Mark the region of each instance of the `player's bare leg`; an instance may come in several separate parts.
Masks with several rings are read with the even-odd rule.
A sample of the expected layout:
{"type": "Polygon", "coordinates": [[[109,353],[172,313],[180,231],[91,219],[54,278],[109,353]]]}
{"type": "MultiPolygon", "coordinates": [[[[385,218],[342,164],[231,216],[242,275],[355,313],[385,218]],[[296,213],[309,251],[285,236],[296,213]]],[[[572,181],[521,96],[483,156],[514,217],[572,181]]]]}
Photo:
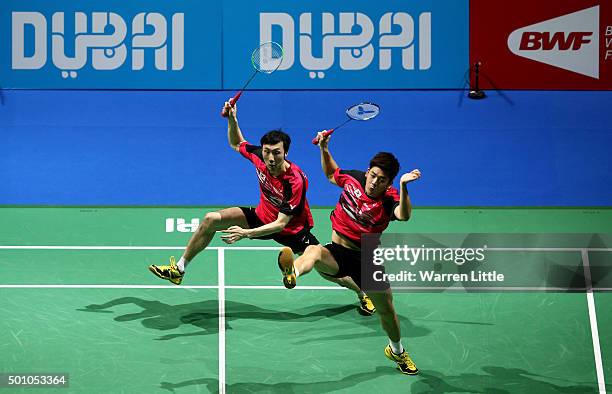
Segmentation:
{"type": "Polygon", "coordinates": [[[207,247],[213,238],[216,231],[224,229],[236,225],[244,228],[248,228],[247,220],[242,210],[237,207],[233,207],[214,212],[210,212],[205,215],[198,228],[189,241],[182,257],[189,262],[198,254],[207,247]]]}
{"type": "Polygon", "coordinates": [[[170,257],[170,265],[149,265],[149,270],[155,275],[177,285],[181,283],[184,275],[185,269],[192,259],[209,245],[216,231],[235,225],[247,228],[248,224],[245,216],[242,210],[236,206],[218,211],[207,213],[204,217],[195,233],[192,235],[184,252],[178,263],[176,263],[174,257],[170,257]]]}
{"type": "Polygon", "coordinates": [[[290,288],[295,287],[297,277],[309,273],[316,265],[317,271],[330,275],[334,275],[338,272],[339,268],[333,257],[329,251],[320,245],[310,245],[305,250],[303,254],[294,261],[293,256],[289,248],[283,248],[279,257],[278,263],[283,275],[283,280],[285,287],[290,288]]]}
{"type": "Polygon", "coordinates": [[[337,284],[348,289],[352,290],[358,294],[362,291],[361,290],[357,284],[353,281],[351,277],[347,276],[339,278],[333,277],[326,274],[319,272],[320,276],[325,279],[329,281],[337,284]]]}
{"type": "Polygon", "coordinates": [[[359,307],[362,314],[367,315],[372,315],[376,310],[375,306],[369,298],[350,277],[335,278],[334,276],[339,270],[338,264],[328,250],[320,245],[312,245],[307,247],[303,254],[294,261],[293,256],[289,248],[283,248],[278,258],[279,267],[283,273],[283,282],[286,288],[291,288],[295,287],[297,281],[297,277],[309,273],[314,267],[324,279],[331,281],[352,290],[357,294],[360,303],[359,307]]]}
{"type": "Polygon", "coordinates": [[[347,276],[339,278],[333,277],[319,271],[320,276],[325,279],[329,281],[351,290],[355,292],[358,298],[359,302],[359,309],[361,314],[365,315],[370,316],[375,313],[376,309],[373,303],[370,298],[353,280],[350,276],[347,276]]]}
{"type": "Polygon", "coordinates": [[[401,335],[399,321],[396,314],[393,303],[393,297],[390,289],[380,292],[370,292],[370,296],[379,313],[382,326],[389,337],[391,341],[398,342],[400,341],[401,335]]]}
{"type": "Polygon", "coordinates": [[[401,334],[399,320],[395,311],[393,303],[393,296],[391,290],[389,289],[379,292],[370,292],[370,296],[378,311],[382,326],[389,338],[389,344],[385,349],[385,356],[398,364],[398,368],[402,373],[412,375],[418,373],[418,369],[410,357],[401,344],[401,334]]]}

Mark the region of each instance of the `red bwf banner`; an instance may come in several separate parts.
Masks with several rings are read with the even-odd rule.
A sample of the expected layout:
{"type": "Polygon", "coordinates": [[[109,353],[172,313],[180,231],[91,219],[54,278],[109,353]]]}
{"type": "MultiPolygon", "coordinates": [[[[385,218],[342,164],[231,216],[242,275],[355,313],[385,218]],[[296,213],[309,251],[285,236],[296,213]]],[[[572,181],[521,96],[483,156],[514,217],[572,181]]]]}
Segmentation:
{"type": "Polygon", "coordinates": [[[510,2],[502,2],[487,0],[470,0],[470,64],[480,63],[480,89],[527,89],[612,90],[612,0],[571,0],[567,1],[551,0],[514,0],[510,2]]]}

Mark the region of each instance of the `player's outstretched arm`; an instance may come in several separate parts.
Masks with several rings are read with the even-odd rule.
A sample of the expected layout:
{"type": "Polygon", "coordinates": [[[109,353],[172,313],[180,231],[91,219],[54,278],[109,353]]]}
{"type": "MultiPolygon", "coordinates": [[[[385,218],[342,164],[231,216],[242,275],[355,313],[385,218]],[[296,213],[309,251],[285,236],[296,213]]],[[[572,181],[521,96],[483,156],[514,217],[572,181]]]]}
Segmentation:
{"type": "Polygon", "coordinates": [[[338,166],[334,159],[329,151],[329,146],[328,146],[331,135],[323,136],[324,131],[322,131],[317,134],[318,144],[320,148],[321,156],[321,163],[323,171],[328,180],[333,184],[337,184],[335,180],[333,175],[336,170],[338,166]]]}
{"type": "Polygon", "coordinates": [[[237,105],[231,106],[228,100],[224,105],[224,109],[223,110],[227,112],[228,126],[228,141],[230,145],[235,151],[239,151],[239,147],[241,143],[245,140],[238,124],[237,115],[237,105]]]}
{"type": "Polygon", "coordinates": [[[279,232],[284,229],[289,222],[292,216],[283,214],[282,212],[279,212],[277,219],[273,222],[251,229],[244,229],[238,226],[231,226],[226,230],[220,231],[225,234],[220,237],[226,244],[232,244],[244,238],[252,238],[265,236],[279,232]]]}
{"type": "Polygon", "coordinates": [[[400,198],[399,205],[394,209],[394,214],[397,219],[401,221],[406,221],[410,218],[412,209],[412,205],[410,199],[407,188],[407,184],[420,178],[421,174],[420,170],[416,169],[408,173],[403,174],[400,179],[400,198]]]}

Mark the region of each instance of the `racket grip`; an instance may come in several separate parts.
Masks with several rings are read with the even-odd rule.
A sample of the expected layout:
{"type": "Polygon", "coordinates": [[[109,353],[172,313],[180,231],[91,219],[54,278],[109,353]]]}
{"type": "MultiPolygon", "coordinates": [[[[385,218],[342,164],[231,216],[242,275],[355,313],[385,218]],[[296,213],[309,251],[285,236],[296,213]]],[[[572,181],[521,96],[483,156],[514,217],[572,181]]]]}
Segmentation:
{"type": "MultiPolygon", "coordinates": [[[[239,92],[235,94],[235,96],[230,99],[229,102],[230,106],[234,107],[236,102],[238,101],[242,93],[242,91],[239,91],[239,92]]],[[[227,112],[224,107],[221,112],[221,116],[224,117],[228,117],[228,112],[227,112]]]]}
{"type": "Polygon", "coordinates": [[[234,107],[236,102],[237,102],[242,94],[242,91],[240,91],[236,93],[236,95],[232,98],[231,98],[229,102],[232,107],[234,107]]]}
{"type": "MultiPolygon", "coordinates": [[[[334,132],[334,129],[332,129],[324,131],[322,137],[326,137],[330,135],[334,132]]],[[[318,145],[319,141],[318,137],[316,137],[312,140],[312,144],[317,145],[318,145]]]]}

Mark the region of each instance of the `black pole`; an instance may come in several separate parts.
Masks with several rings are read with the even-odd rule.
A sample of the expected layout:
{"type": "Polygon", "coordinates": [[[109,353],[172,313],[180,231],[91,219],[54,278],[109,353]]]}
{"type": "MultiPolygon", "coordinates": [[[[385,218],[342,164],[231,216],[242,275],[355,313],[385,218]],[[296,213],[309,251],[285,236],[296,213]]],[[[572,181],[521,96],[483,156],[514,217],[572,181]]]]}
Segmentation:
{"type": "Polygon", "coordinates": [[[479,89],[479,69],[482,63],[477,61],[474,65],[475,81],[474,87],[472,88],[468,94],[468,97],[472,99],[482,99],[486,97],[486,95],[484,91],[479,89]]]}

